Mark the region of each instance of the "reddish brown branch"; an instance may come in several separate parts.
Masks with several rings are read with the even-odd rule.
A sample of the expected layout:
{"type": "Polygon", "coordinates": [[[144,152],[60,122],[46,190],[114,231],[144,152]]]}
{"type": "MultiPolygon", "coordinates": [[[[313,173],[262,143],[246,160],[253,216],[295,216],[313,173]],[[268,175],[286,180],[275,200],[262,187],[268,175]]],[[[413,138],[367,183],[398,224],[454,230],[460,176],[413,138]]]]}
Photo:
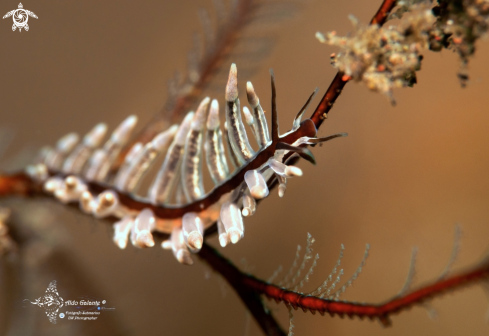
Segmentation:
{"type": "Polygon", "coordinates": [[[281,336],[285,336],[286,334],[268,310],[267,310],[259,296],[260,293],[256,292],[253,287],[248,286],[245,282],[248,276],[243,273],[227,259],[221,255],[218,251],[206,244],[204,244],[198,256],[212,267],[217,272],[222,275],[238,294],[266,335],[281,336]]]}
{"type": "MultiPolygon", "coordinates": [[[[331,316],[335,315],[364,318],[377,319],[385,326],[390,325],[390,316],[446,293],[475,283],[489,279],[489,263],[486,262],[465,272],[441,280],[435,281],[405,295],[394,298],[382,304],[363,304],[325,299],[293,292],[269,283],[250,275],[241,272],[219,253],[210,247],[205,246],[199,256],[207,262],[218,272],[222,274],[238,293],[251,289],[258,294],[262,294],[278,302],[282,302],[296,309],[300,308],[305,311],[310,310],[314,315],[317,311],[322,315],[328,312],[331,316]]],[[[260,314],[254,318],[260,318],[260,314]]]]}
{"type": "MultiPolygon", "coordinates": [[[[341,93],[344,87],[350,78],[339,71],[336,75],[311,117],[317,128],[318,129],[326,118],[334,103],[341,93]]],[[[396,4],[397,0],[384,0],[377,12],[371,20],[370,24],[377,24],[380,26],[384,24],[388,16],[396,4]]]]}
{"type": "Polygon", "coordinates": [[[0,197],[15,195],[21,195],[25,196],[31,194],[34,190],[35,186],[32,181],[25,173],[21,172],[22,173],[16,173],[9,175],[0,175],[0,197]]]}
{"type": "Polygon", "coordinates": [[[378,24],[380,27],[384,24],[393,8],[396,6],[397,0],[384,0],[377,12],[374,16],[370,22],[370,24],[378,24]]]}

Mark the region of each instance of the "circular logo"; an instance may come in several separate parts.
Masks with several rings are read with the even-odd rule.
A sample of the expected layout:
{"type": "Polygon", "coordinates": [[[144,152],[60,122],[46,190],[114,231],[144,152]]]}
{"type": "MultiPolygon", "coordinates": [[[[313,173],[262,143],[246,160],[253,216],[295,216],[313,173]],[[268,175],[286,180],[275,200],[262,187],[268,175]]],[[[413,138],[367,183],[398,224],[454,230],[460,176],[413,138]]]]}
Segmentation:
{"type": "Polygon", "coordinates": [[[59,316],[60,318],[64,318],[65,316],[65,314],[64,313],[60,313],[59,316]]]}
{"type": "Polygon", "coordinates": [[[25,10],[21,9],[17,9],[13,15],[13,20],[14,18],[15,23],[23,25],[27,20],[28,19],[27,16],[28,16],[25,10]]]}
{"type": "Polygon", "coordinates": [[[103,299],[102,304],[105,304],[106,302],[106,300],[104,300],[103,299]]]}

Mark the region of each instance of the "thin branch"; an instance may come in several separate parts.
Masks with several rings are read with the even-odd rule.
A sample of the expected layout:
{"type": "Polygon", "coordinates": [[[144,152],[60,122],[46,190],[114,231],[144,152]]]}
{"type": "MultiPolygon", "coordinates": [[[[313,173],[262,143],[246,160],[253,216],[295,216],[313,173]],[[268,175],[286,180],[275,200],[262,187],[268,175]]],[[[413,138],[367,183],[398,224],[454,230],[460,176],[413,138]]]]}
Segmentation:
{"type": "Polygon", "coordinates": [[[204,261],[210,265],[214,270],[224,277],[229,284],[233,287],[251,313],[266,335],[286,336],[286,332],[281,327],[264,305],[259,295],[260,293],[255,291],[254,288],[246,285],[245,280],[250,276],[243,273],[227,259],[216,250],[210,246],[204,243],[204,244],[201,250],[197,255],[204,261]]]}
{"type": "Polygon", "coordinates": [[[21,172],[8,175],[0,175],[0,197],[8,196],[13,195],[21,195],[26,196],[30,194],[35,190],[35,184],[25,173],[21,172]]]}
{"type": "Polygon", "coordinates": [[[394,314],[410,309],[413,305],[421,305],[426,301],[442,295],[447,292],[456,290],[475,283],[489,280],[489,262],[486,262],[466,271],[439,281],[435,281],[422,286],[415,290],[404,295],[396,297],[382,304],[364,304],[342,301],[323,299],[314,296],[310,296],[286,290],[282,288],[246,274],[242,274],[244,286],[254,289],[258,293],[266,295],[268,298],[273,299],[278,302],[282,301],[296,309],[301,308],[305,311],[310,310],[313,314],[317,311],[322,314],[327,313],[331,315],[335,315],[364,318],[377,319],[385,326],[389,326],[391,323],[389,317],[394,314]]]}
{"type": "MultiPolygon", "coordinates": [[[[344,87],[350,78],[341,72],[338,72],[311,117],[312,120],[318,129],[326,118],[334,103],[341,93],[344,87]]],[[[381,26],[386,22],[388,16],[397,3],[397,0],[384,0],[377,12],[369,23],[381,26]]]]}

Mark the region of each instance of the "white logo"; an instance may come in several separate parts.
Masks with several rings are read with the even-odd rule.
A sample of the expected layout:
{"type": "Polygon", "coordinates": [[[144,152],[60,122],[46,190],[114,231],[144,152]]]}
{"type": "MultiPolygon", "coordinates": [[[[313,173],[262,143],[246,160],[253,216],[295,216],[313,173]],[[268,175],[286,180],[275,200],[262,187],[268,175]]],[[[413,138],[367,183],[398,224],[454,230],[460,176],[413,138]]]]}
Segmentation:
{"type": "Polygon", "coordinates": [[[22,28],[24,28],[27,32],[29,29],[29,27],[27,23],[28,21],[28,17],[30,16],[37,19],[38,18],[33,12],[23,9],[23,7],[22,3],[19,3],[18,8],[9,12],[3,16],[3,19],[7,18],[11,16],[13,17],[13,22],[12,30],[14,31],[18,28],[20,33],[22,28]]]}
{"type": "MultiPolygon", "coordinates": [[[[24,300],[45,309],[47,315],[51,323],[56,324],[56,317],[59,310],[64,304],[64,300],[59,295],[56,288],[56,281],[52,281],[49,285],[44,295],[33,302],[30,302],[28,299],[24,300]]],[[[60,313],[60,318],[64,318],[64,313],[62,317],[60,313]]]]}

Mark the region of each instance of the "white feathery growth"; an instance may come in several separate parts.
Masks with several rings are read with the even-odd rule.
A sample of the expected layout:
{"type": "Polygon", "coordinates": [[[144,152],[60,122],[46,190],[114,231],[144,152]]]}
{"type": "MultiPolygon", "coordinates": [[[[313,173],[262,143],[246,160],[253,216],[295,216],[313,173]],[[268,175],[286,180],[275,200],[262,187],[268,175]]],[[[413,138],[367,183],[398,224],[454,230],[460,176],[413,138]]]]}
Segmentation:
{"type": "Polygon", "coordinates": [[[412,252],[409,269],[407,277],[405,282],[403,286],[399,292],[396,296],[398,297],[402,296],[408,292],[409,292],[411,288],[414,281],[414,279],[416,275],[415,265],[416,263],[416,259],[418,251],[418,247],[413,247],[412,252]]]}
{"type": "Polygon", "coordinates": [[[308,282],[311,275],[312,275],[313,271],[317,264],[317,260],[319,259],[319,254],[316,254],[312,263],[308,271],[305,275],[292,289],[292,291],[297,291],[297,290],[302,288],[306,282],[308,282]]]}
{"type": "Polygon", "coordinates": [[[293,330],[294,326],[293,322],[294,316],[293,317],[292,307],[289,305],[287,305],[288,312],[289,318],[289,328],[287,336],[292,336],[294,335],[293,330]]]}
{"type": "Polygon", "coordinates": [[[335,280],[326,290],[326,291],[319,296],[321,298],[328,297],[326,298],[330,299],[332,298],[331,293],[331,291],[335,289],[337,284],[341,281],[341,277],[344,273],[343,269],[340,269],[338,275],[335,280]]]}
{"type": "Polygon", "coordinates": [[[425,309],[427,313],[429,318],[433,320],[439,319],[438,318],[438,313],[436,309],[432,306],[430,302],[424,302],[423,304],[422,302],[422,307],[425,308],[425,309]]]}
{"type": "Polygon", "coordinates": [[[307,242],[305,254],[304,254],[302,262],[300,266],[297,270],[293,278],[288,282],[284,284],[284,288],[289,288],[293,286],[299,278],[306,265],[312,257],[312,245],[314,244],[315,240],[308,232],[307,237],[307,242]]]}
{"type": "Polygon", "coordinates": [[[341,295],[345,292],[347,288],[352,286],[354,281],[357,279],[366,263],[366,259],[368,258],[369,254],[370,245],[368,243],[365,250],[364,255],[360,264],[355,272],[345,284],[336,292],[331,296],[336,300],[339,299],[340,295],[341,295]]]}
{"type": "Polygon", "coordinates": [[[313,291],[309,293],[306,295],[315,296],[319,295],[328,289],[328,283],[332,281],[333,275],[336,274],[338,268],[341,264],[341,261],[343,257],[344,253],[344,249],[345,249],[343,244],[341,244],[339,256],[335,265],[330,273],[324,282],[318,287],[313,291]]]}
{"type": "Polygon", "coordinates": [[[297,266],[300,256],[301,247],[302,246],[298,245],[296,253],[292,265],[289,269],[289,270],[283,279],[279,281],[277,285],[281,287],[283,287],[284,284],[289,282],[289,278],[292,277],[294,271],[297,266]]]}
{"type": "Polygon", "coordinates": [[[460,252],[460,243],[462,235],[462,233],[461,226],[457,224],[455,227],[454,237],[454,241],[451,253],[450,258],[445,268],[438,278],[439,281],[445,279],[449,274],[453,266],[456,262],[460,252]]]}
{"type": "Polygon", "coordinates": [[[268,283],[272,283],[273,281],[283,269],[282,265],[280,265],[275,271],[272,275],[267,281],[268,283]]]}

